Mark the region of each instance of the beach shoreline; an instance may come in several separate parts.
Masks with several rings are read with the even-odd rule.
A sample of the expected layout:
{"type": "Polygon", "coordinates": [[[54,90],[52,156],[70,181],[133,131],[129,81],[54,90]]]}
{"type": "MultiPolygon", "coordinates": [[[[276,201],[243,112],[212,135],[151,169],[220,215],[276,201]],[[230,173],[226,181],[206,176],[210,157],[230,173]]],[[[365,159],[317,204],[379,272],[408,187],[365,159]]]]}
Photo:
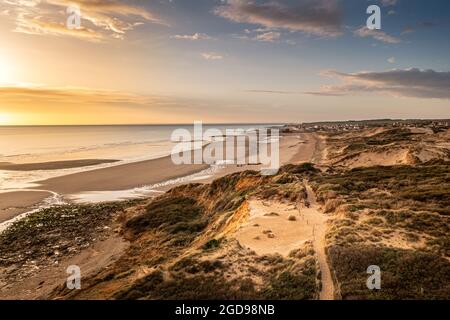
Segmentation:
{"type": "Polygon", "coordinates": [[[47,170],[53,170],[68,169],[79,168],[111,163],[119,162],[121,160],[111,159],[83,159],[79,160],[52,161],[48,162],[22,163],[0,162],[0,170],[15,171],[24,171],[47,170]]]}
{"type": "MultiPolygon", "coordinates": [[[[103,168],[79,172],[35,182],[36,186],[25,190],[0,193],[0,223],[4,223],[18,216],[34,209],[55,193],[59,195],[68,203],[76,202],[77,194],[95,192],[118,192],[156,185],[155,192],[164,192],[176,186],[191,182],[200,183],[209,183],[218,178],[236,172],[261,169],[261,165],[226,165],[217,170],[209,170],[211,166],[207,164],[175,165],[170,155],[160,158],[129,163],[103,168]],[[202,175],[206,170],[208,174],[202,175]],[[196,173],[201,176],[195,177],[196,173]]],[[[306,162],[316,150],[317,138],[312,134],[288,134],[280,137],[280,164],[306,162]]],[[[126,199],[115,199],[110,201],[125,200],[126,199]]],[[[144,196],[152,197],[151,193],[144,196]]]]}
{"type": "Polygon", "coordinates": [[[53,194],[51,192],[41,191],[13,191],[11,192],[0,193],[0,224],[8,221],[14,218],[19,215],[31,210],[34,206],[38,205],[53,194]]]}

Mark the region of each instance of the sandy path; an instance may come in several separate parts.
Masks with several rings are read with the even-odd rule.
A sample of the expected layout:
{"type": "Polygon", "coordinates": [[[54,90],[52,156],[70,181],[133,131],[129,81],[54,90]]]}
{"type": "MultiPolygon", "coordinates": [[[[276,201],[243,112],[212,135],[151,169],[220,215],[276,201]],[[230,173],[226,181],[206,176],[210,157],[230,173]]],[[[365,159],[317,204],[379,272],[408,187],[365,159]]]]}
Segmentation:
{"type": "Polygon", "coordinates": [[[310,224],[313,228],[313,245],[317,255],[321,273],[321,280],[322,286],[320,294],[320,300],[334,300],[334,285],[329,267],[325,250],[325,244],[326,224],[328,217],[321,212],[317,203],[315,194],[307,181],[304,181],[307,191],[309,204],[309,208],[304,208],[300,211],[309,226],[310,224]]]}

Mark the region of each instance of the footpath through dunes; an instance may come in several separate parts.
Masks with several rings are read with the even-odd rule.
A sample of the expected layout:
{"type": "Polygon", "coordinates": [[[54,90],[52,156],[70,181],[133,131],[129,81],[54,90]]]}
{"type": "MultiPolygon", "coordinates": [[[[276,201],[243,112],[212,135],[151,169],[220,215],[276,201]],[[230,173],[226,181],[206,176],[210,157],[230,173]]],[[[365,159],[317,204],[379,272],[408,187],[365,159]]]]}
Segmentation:
{"type": "Polygon", "coordinates": [[[318,259],[321,275],[321,283],[320,300],[333,300],[335,296],[335,289],[326,253],[326,242],[325,238],[326,234],[328,216],[325,215],[320,208],[316,200],[316,196],[309,183],[305,180],[305,184],[307,195],[308,207],[301,211],[303,218],[307,223],[307,225],[312,226],[313,245],[318,259]]]}

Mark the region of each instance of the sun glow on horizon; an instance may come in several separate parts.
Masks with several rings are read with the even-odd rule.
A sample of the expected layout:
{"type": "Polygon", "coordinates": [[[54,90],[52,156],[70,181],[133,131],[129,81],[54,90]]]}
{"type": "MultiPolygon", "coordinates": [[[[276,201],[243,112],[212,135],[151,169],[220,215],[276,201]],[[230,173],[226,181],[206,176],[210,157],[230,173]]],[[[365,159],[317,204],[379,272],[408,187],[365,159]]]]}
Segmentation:
{"type": "Polygon", "coordinates": [[[10,115],[9,115],[5,113],[1,113],[0,111],[0,125],[6,125],[10,124],[11,119],[10,115]]]}
{"type": "Polygon", "coordinates": [[[11,59],[1,52],[0,53],[0,84],[11,83],[13,82],[14,72],[14,65],[11,60],[11,59]]]}

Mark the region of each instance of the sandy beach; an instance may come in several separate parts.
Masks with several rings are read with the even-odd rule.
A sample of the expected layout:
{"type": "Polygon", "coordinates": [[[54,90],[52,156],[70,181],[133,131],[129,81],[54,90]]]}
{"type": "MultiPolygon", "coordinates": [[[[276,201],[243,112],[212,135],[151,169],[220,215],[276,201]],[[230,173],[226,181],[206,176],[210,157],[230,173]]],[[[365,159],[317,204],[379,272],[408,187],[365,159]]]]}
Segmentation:
{"type": "MultiPolygon", "coordinates": [[[[71,174],[36,182],[39,185],[29,190],[0,193],[0,223],[7,221],[27,211],[36,206],[53,193],[57,193],[68,200],[72,196],[82,192],[103,191],[115,191],[126,190],[144,186],[152,185],[192,175],[210,167],[206,164],[180,165],[174,165],[170,156],[161,158],[125,164],[71,174]]],[[[316,150],[318,139],[315,134],[287,134],[280,138],[280,161],[281,165],[288,163],[299,163],[307,161],[312,158],[316,150]]],[[[0,164],[0,168],[12,168],[23,171],[32,170],[39,170],[80,167],[115,161],[116,160],[85,160],[61,161],[46,163],[20,164],[0,164]]],[[[196,180],[197,183],[209,183],[215,179],[236,172],[247,170],[259,170],[261,165],[226,165],[212,174],[196,180]]],[[[158,191],[166,191],[175,186],[186,182],[183,181],[159,187],[158,191]]]]}
{"type": "Polygon", "coordinates": [[[40,186],[37,189],[51,190],[61,194],[71,194],[86,191],[108,191],[123,190],[152,184],[189,175],[208,168],[207,164],[193,165],[183,165],[177,166],[173,164],[170,156],[162,158],[132,163],[106,168],[78,173],[37,182],[40,186]]]}
{"type": "Polygon", "coordinates": [[[37,205],[42,202],[46,198],[52,194],[50,192],[34,191],[16,191],[14,192],[0,193],[0,223],[7,221],[13,218],[18,215],[27,211],[33,206],[37,205]]]}
{"type": "Polygon", "coordinates": [[[54,161],[50,162],[30,163],[18,164],[6,162],[0,162],[0,170],[19,171],[47,170],[54,170],[75,168],[91,166],[107,163],[114,163],[120,160],[106,159],[84,159],[82,160],[54,161]]]}

